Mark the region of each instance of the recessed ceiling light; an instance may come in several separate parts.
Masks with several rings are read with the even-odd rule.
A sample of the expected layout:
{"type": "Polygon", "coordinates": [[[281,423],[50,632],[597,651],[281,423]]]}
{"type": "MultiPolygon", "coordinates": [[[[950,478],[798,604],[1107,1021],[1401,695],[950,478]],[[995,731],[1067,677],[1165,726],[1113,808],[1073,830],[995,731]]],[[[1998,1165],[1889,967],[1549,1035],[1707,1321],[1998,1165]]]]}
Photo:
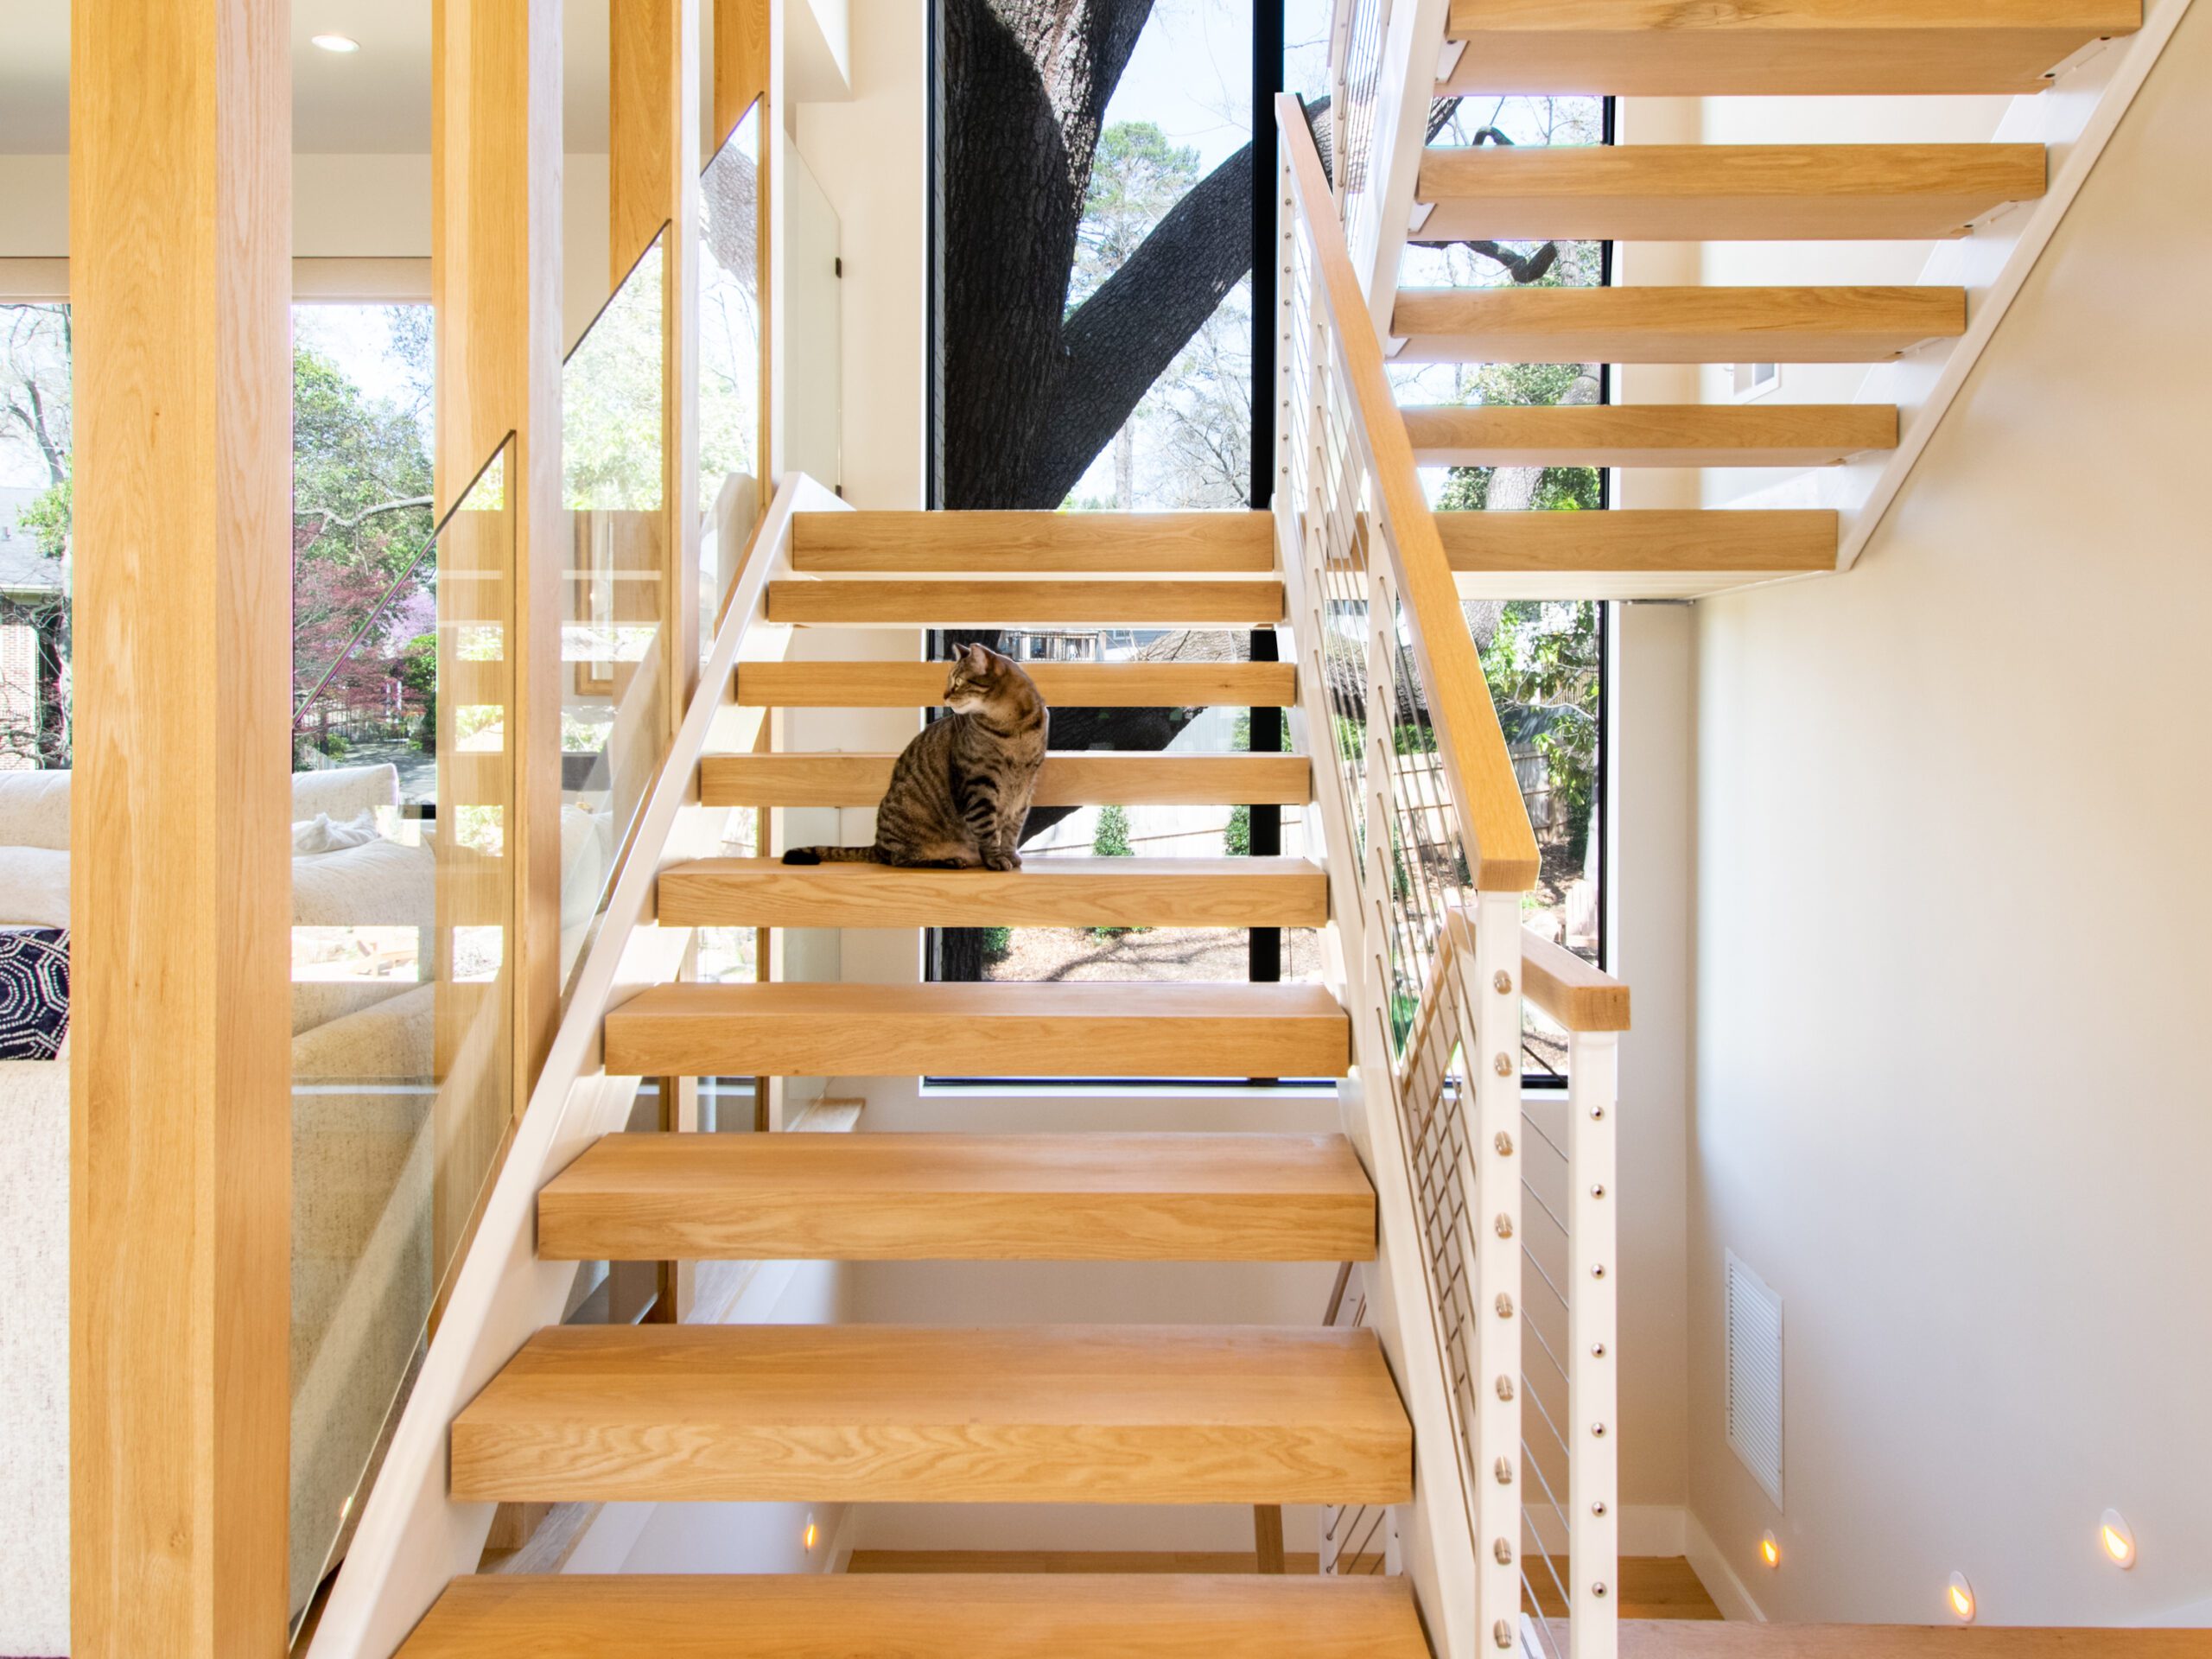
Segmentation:
{"type": "Polygon", "coordinates": [[[1763,1564],[1770,1569],[1778,1568],[1781,1561],[1781,1552],[1777,1536],[1770,1529],[1762,1534],[1758,1546],[1758,1553],[1763,1564]]]}
{"type": "Polygon", "coordinates": [[[352,37],[334,33],[316,35],[311,37],[311,43],[321,49],[335,54],[346,54],[360,50],[359,42],[352,37]]]}

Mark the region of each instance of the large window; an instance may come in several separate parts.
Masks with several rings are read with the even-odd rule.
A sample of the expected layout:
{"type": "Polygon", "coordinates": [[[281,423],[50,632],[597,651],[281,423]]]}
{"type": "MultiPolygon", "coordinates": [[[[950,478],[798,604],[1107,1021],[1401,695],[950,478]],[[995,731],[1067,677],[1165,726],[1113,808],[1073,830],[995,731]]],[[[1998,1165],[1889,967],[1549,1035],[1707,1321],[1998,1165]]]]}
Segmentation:
{"type": "Polygon", "coordinates": [[[70,630],[67,561],[71,468],[70,327],[67,306],[57,303],[0,303],[0,770],[61,768],[70,765],[70,630]]]}

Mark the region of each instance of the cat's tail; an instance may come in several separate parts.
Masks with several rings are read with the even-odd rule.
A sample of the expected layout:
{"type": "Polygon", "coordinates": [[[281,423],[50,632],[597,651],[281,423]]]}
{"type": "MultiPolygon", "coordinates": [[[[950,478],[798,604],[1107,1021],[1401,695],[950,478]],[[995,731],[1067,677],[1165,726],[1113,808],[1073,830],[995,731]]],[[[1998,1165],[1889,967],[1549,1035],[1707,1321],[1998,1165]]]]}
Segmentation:
{"type": "Polygon", "coordinates": [[[783,855],[782,862],[786,865],[810,866],[830,862],[883,862],[880,855],[874,846],[862,847],[818,846],[789,849],[783,855]]]}

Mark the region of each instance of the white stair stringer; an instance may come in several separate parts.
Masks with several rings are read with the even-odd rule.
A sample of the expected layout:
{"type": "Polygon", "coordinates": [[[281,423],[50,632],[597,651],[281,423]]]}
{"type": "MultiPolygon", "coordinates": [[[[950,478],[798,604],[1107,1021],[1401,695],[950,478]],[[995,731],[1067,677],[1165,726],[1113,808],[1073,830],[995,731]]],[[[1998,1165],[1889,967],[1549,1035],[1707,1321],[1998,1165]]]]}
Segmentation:
{"type": "MultiPolygon", "coordinates": [[[[769,580],[788,576],[794,512],[849,511],[842,500],[804,474],[785,478],[745,559],[690,705],[639,819],[635,836],[578,970],[568,1007],[483,1209],[481,1222],[454,1280],[452,1292],[306,1655],[308,1659],[390,1659],[452,1579],[476,1571],[495,1506],[454,1502],[448,1495],[448,1444],[452,1421],[541,1327],[560,1323],[578,1264],[539,1261],[535,1246],[538,1190],[601,1135],[626,1128],[640,1079],[606,1075],[601,1061],[606,1011],[641,989],[675,979],[690,931],[653,925],[655,891],[662,868],[715,852],[722,813],[697,805],[696,769],[709,742],[731,739],[733,720],[756,725],[769,711],[731,708],[737,662],[781,660],[791,631],[760,621],[769,580]]],[[[715,517],[729,569],[742,556],[746,532],[727,485],[715,517]]]]}

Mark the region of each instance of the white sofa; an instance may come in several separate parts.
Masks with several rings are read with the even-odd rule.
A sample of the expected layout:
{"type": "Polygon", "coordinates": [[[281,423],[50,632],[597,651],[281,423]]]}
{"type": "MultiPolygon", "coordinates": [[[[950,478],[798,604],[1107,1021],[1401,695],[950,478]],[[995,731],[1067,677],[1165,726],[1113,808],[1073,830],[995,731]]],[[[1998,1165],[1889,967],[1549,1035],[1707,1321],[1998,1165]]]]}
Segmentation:
{"type": "MultiPolygon", "coordinates": [[[[298,985],[294,999],[292,1598],[296,1610],[319,1576],[329,1542],[421,1337],[433,1289],[429,1238],[435,987],[398,982],[298,985]]],[[[68,1652],[67,1465],[69,1068],[66,1052],[53,1062],[0,1062],[0,1510],[8,1542],[0,1550],[0,1654],[41,1656],[68,1652]]],[[[431,925],[431,849],[386,842],[295,860],[295,919],[304,924],[431,925]]],[[[66,921],[68,773],[0,772],[0,925],[66,921]],[[52,914],[57,868],[61,914],[52,914]]],[[[343,820],[399,802],[396,772],[382,766],[302,773],[294,779],[295,818],[343,820]]]]}

